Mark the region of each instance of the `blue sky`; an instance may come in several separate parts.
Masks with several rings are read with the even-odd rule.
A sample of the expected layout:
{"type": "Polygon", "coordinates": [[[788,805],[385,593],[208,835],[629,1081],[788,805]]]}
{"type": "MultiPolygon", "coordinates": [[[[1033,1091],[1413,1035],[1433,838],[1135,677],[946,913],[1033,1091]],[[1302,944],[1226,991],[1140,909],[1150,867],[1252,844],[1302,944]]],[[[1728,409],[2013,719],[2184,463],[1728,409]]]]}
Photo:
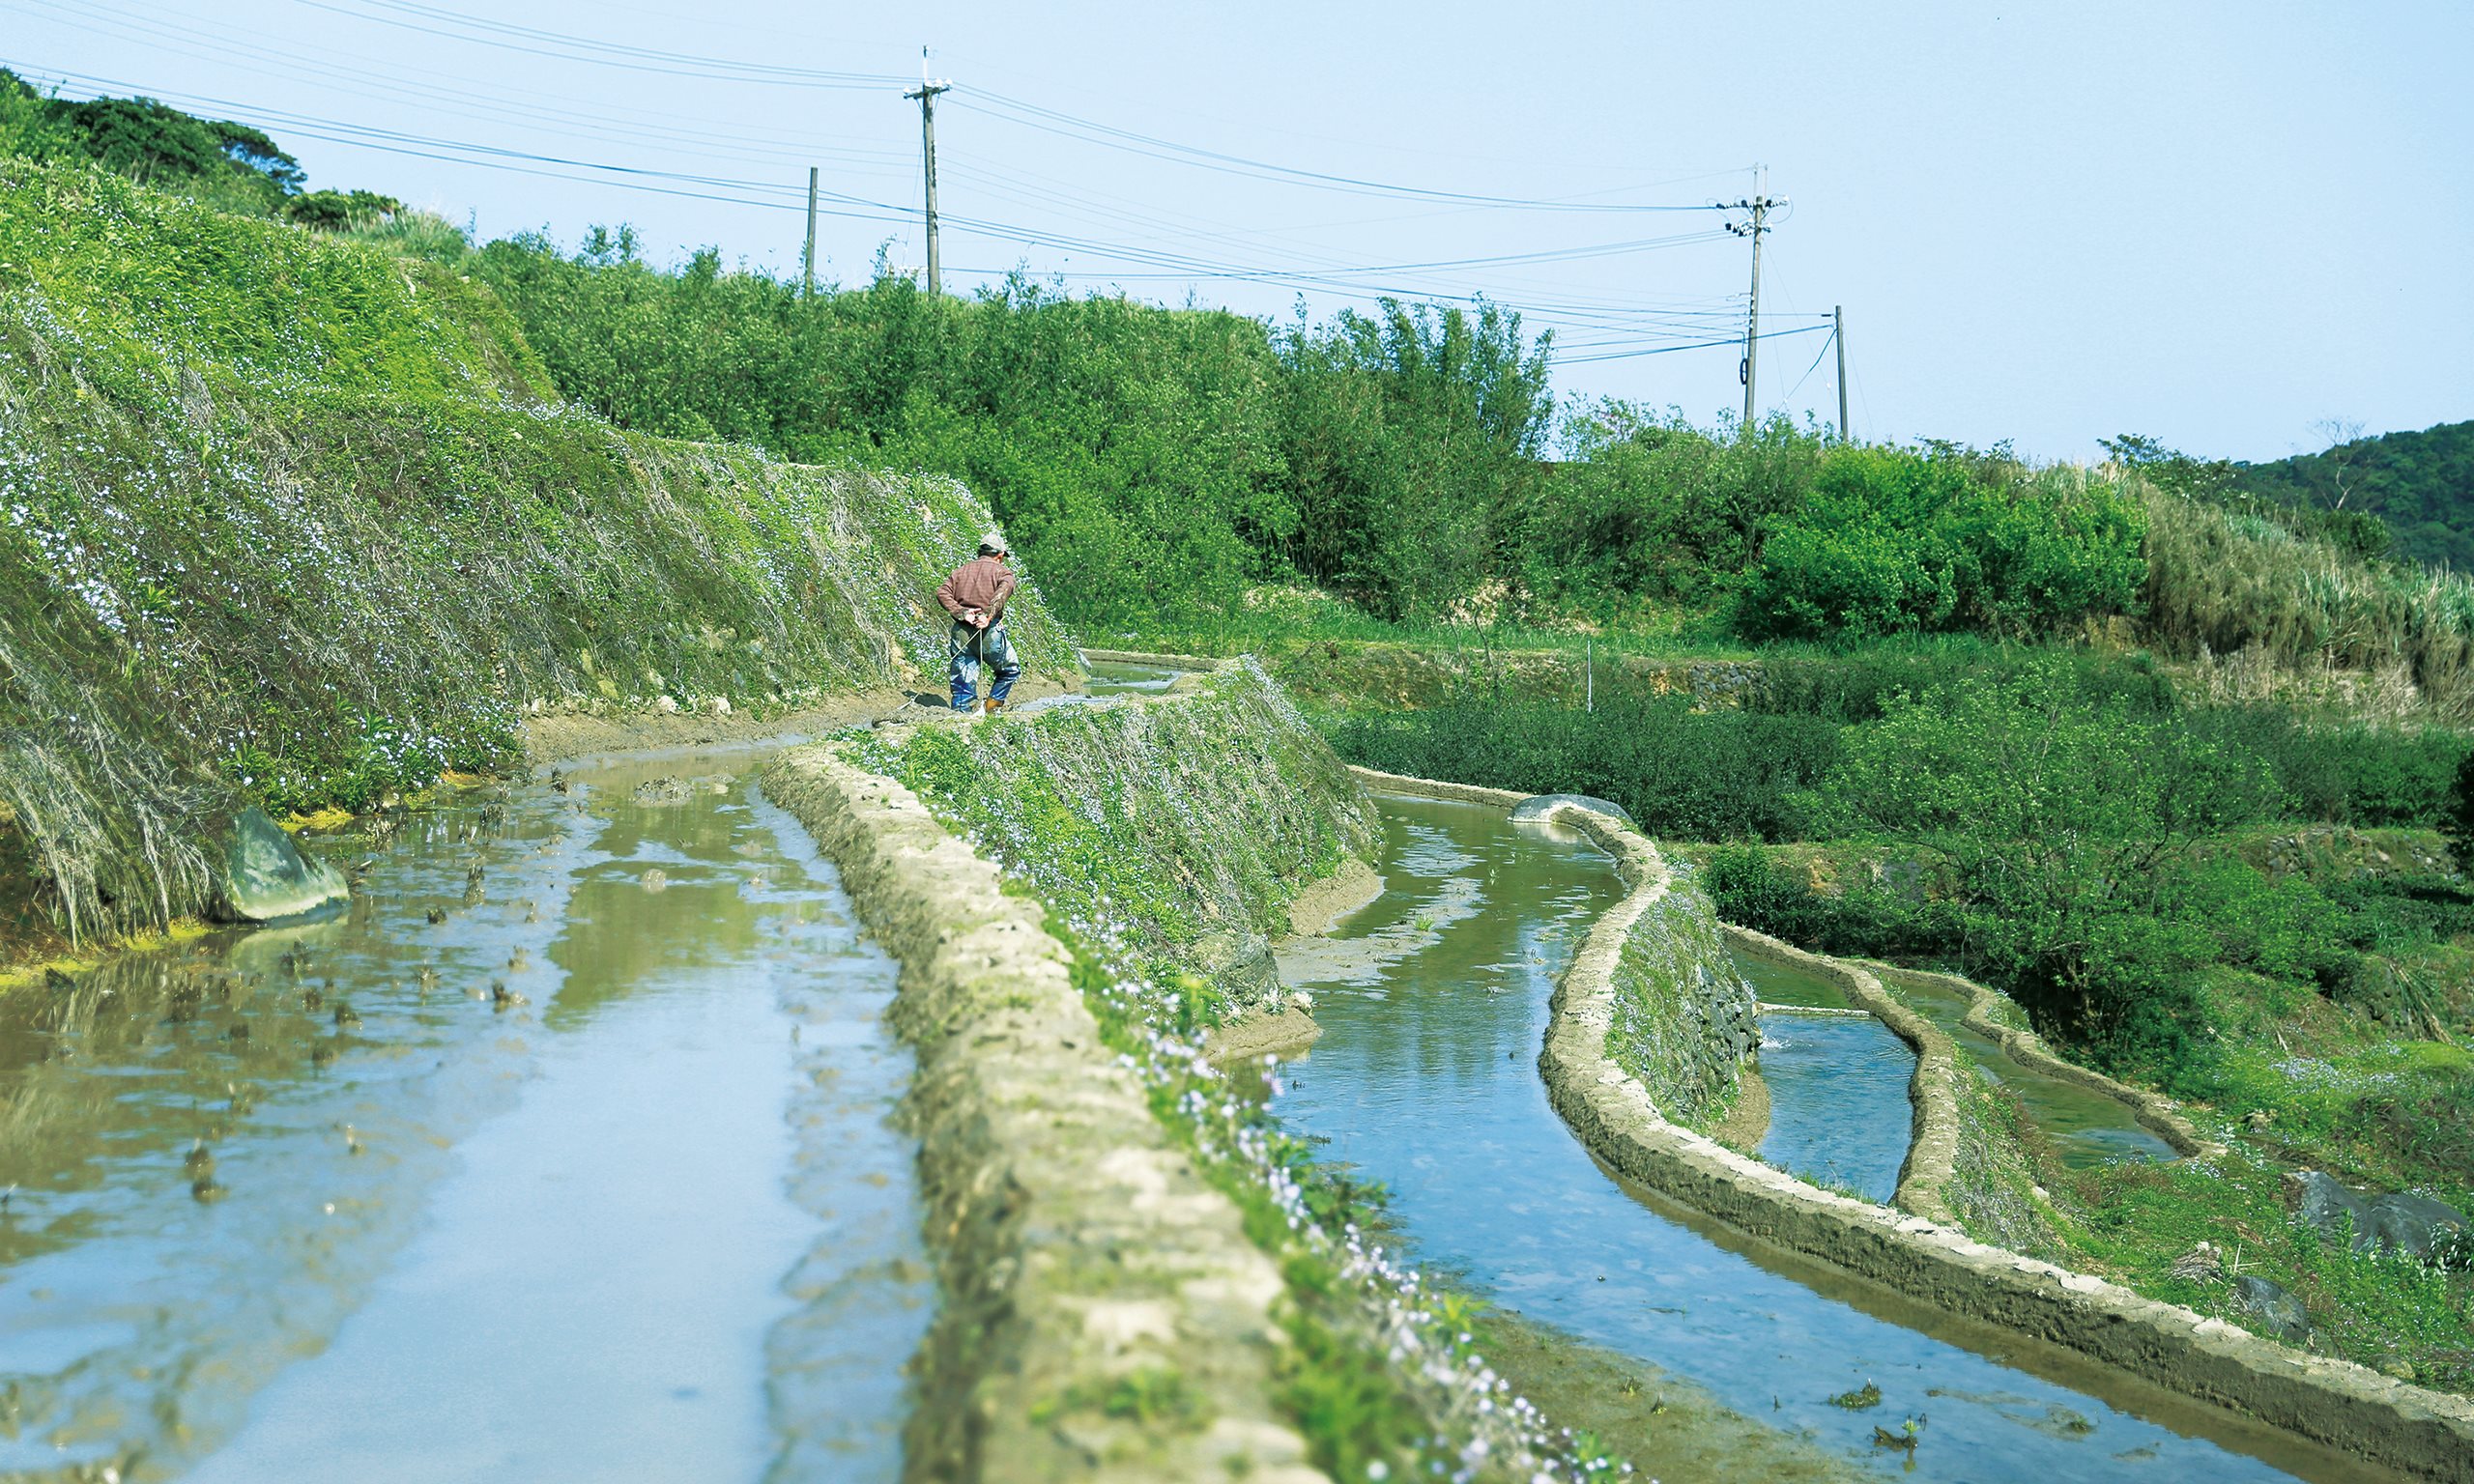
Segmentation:
{"type": "MultiPolygon", "coordinates": [[[[2040,458],[2092,457],[2098,437],[2143,431],[2197,452],[2260,460],[2317,445],[2323,418],[2382,430],[2474,417],[2474,4],[2141,3],[1552,5],[988,5],[929,0],[898,7],[631,0],[0,0],[0,63],[76,94],[139,91],[264,126],[305,162],[315,186],[371,186],[497,234],[540,227],[571,244],[590,223],[633,222],[658,261],[711,243],[732,262],[795,272],[807,165],[820,165],[831,210],[819,227],[825,276],[863,281],[880,247],[895,264],[918,263],[918,113],[894,81],[929,65],[960,85],[937,114],[948,289],[1016,268],[1174,303],[1193,298],[1273,317],[1339,307],[1345,287],[1486,296],[1557,331],[1562,390],[1678,405],[1701,420],[1740,405],[1734,348],[1668,349],[1740,332],[1748,257],[1715,213],[1510,208],[1459,198],[1696,208],[1749,192],[1756,162],[1791,205],[1765,248],[1765,329],[1792,331],[1846,305],[1854,425],[1860,436],[2003,441],[2040,458]],[[602,59],[489,24],[591,39],[602,59]],[[1268,174],[1189,151],[1283,167],[1268,174]]],[[[1826,335],[1765,342],[1762,403],[1835,416],[1826,335]]]]}

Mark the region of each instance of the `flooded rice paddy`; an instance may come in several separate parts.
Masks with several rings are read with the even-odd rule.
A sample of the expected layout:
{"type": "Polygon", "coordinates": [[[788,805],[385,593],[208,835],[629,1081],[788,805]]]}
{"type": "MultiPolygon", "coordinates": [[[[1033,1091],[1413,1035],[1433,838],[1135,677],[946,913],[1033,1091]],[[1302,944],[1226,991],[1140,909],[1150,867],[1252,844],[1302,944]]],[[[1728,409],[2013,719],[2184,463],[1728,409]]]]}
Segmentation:
{"type": "Polygon", "coordinates": [[[1769,1099],[1770,1123],[1757,1152],[1762,1159],[1816,1183],[1882,1205],[1892,1198],[1913,1136],[1911,1086],[1917,1061],[1913,1049],[1872,1014],[1855,1009],[1837,985],[1805,969],[1740,953],[1733,960],[1763,1005],[1759,1068],[1769,1099]]]}
{"type": "MultiPolygon", "coordinates": [[[[1618,895],[1612,864],[1574,831],[1511,823],[1495,809],[1386,798],[1386,893],[1326,939],[1304,942],[1283,957],[1283,977],[1311,990],[1324,1036],[1285,1069],[1275,1109],[1292,1129],[1322,1141],[1325,1156],[1391,1189],[1393,1217],[1417,1259],[1519,1314],[1696,1384],[1743,1415],[1808,1439],[1858,1474],[1959,1480],[2237,1480],[2358,1477],[2343,1461],[2018,1337],[1959,1322],[1758,1244],[1611,1178],[1574,1140],[1549,1103],[1536,1068],[1553,985],[1593,921],[1618,895]],[[1914,1453],[1875,1447],[1874,1427],[1896,1429],[1921,1418],[1914,1453]],[[1856,1411],[1831,1401],[1873,1384],[1882,1402],[1856,1411]]],[[[1908,1114],[1903,1086],[1887,1116],[1903,1149],[1908,1114]]]]}
{"type": "Polygon", "coordinates": [[[861,938],[835,877],[796,827],[755,793],[749,754],[618,761],[437,812],[414,813],[370,861],[351,909],[331,921],[216,936],[115,961],[63,993],[38,988],[0,1002],[0,1479],[894,1479],[904,1377],[933,1303],[911,1184],[915,1149],[885,1121],[908,1075],[908,1058],[881,1025],[895,966],[861,938]]]}
{"type": "Polygon", "coordinates": [[[1899,999],[1926,1016],[1960,1043],[1982,1070],[2017,1095],[2028,1115],[2050,1140],[2064,1164],[2083,1168],[2126,1158],[2169,1162],[2178,1157],[2170,1144],[2137,1122],[2129,1107],[2117,1099],[2011,1060],[1999,1043],[1963,1023],[1969,1000],[1960,992],[1926,979],[1889,970],[1880,975],[1884,986],[1899,999]]]}

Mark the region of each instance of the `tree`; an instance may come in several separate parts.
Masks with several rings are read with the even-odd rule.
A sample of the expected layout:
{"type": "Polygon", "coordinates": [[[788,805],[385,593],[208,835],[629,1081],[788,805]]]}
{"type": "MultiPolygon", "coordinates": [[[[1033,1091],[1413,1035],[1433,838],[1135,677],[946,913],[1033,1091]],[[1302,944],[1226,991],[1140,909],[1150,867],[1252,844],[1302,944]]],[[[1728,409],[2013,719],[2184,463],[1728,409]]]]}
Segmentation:
{"type": "Polygon", "coordinates": [[[1821,821],[1847,833],[1924,846],[1948,863],[1974,956],[2030,1004],[2122,1063],[2179,1064],[2209,1029],[2201,973],[2220,961],[2244,962],[2289,973],[2315,952],[2308,899],[2263,881],[2245,864],[2201,852],[2204,838],[2271,810],[2278,787],[2257,756],[2196,736],[2178,717],[2136,714],[2122,699],[2088,700],[2065,660],[2044,659],[2014,679],[1968,681],[1894,700],[1878,725],[1849,730],[1841,763],[1814,797],[1821,821]]]}

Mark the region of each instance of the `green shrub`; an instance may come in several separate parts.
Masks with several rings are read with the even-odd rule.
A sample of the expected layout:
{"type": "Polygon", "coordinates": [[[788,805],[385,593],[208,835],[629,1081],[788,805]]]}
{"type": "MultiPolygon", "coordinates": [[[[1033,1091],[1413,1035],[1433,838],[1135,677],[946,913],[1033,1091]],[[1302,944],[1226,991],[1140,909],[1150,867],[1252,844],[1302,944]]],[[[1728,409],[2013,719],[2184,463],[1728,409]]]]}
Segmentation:
{"type": "Polygon", "coordinates": [[[1736,622],[1752,637],[1859,640],[1895,633],[1973,630],[2019,636],[2048,635],[2088,617],[2129,612],[2144,572],[2139,545],[2144,520],[2137,504],[2108,484],[2063,469],[2029,473],[1954,453],[1860,446],[1832,448],[1824,454],[1806,499],[1778,518],[1744,584],[1736,622]]]}
{"type": "Polygon", "coordinates": [[[1593,712],[1539,702],[1493,702],[1473,699],[1398,714],[1340,713],[1320,721],[1336,750],[1351,761],[1379,769],[1532,792],[1580,792],[1620,803],[1653,836],[1697,840],[1785,840],[1804,836],[1808,814],[1800,794],[1829,772],[1839,750],[1839,729],[1820,718],[1723,709],[1698,713],[1686,698],[1612,698],[1593,712]]]}

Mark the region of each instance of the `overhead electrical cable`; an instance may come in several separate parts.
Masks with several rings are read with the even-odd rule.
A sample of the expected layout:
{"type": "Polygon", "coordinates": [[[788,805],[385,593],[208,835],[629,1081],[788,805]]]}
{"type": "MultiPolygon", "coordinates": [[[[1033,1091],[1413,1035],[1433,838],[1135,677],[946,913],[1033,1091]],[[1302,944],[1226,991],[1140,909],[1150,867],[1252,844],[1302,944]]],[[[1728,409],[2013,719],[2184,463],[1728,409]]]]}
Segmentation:
{"type": "Polygon", "coordinates": [[[260,50],[228,44],[216,35],[157,18],[114,14],[107,9],[83,4],[73,8],[49,0],[0,0],[0,7],[48,14],[62,24],[159,46],[170,37],[181,44],[162,48],[183,55],[220,55],[236,67],[276,78],[327,78],[362,96],[388,96],[429,111],[483,121],[529,122],[548,132],[585,140],[630,139],[667,154],[713,159],[773,158],[788,164],[805,164],[820,157],[843,160],[863,170],[906,177],[916,156],[902,150],[849,150],[817,142],[795,149],[778,139],[770,141],[529,102],[437,83],[408,84],[401,76],[309,60],[303,53],[332,53],[326,48],[304,47],[276,67],[260,50]]]}
{"type": "MultiPolygon", "coordinates": [[[[1366,303],[1389,300],[1501,307],[1567,336],[1568,364],[1742,343],[1740,336],[1715,334],[1708,321],[1732,320],[1738,311],[1723,295],[1705,301],[1718,307],[1593,300],[1562,290],[1510,297],[1477,287],[1458,293],[1437,282],[1508,269],[1597,259],[1716,241],[1719,232],[1692,232],[1491,254],[1368,265],[1329,259],[1308,265],[1233,263],[1165,244],[1227,235],[1148,216],[1136,202],[1119,209],[1071,190],[1030,188],[1002,192],[1030,207],[1103,215],[1153,241],[1110,241],[1014,222],[945,214],[946,229],[965,236],[1112,261],[1127,271],[1057,271],[1048,276],[1094,281],[1246,281],[1366,303]]],[[[802,210],[797,185],[724,174],[650,168],[416,133],[192,96],[185,103],[258,118],[309,137],[412,157],[781,212],[802,210]]],[[[1388,186],[1175,146],[1183,156],[1348,189],[1502,209],[1566,210],[1578,202],[1534,201],[1388,186]]],[[[820,214],[902,229],[920,219],[918,208],[846,191],[825,190],[820,214]]],[[[416,0],[359,0],[362,6],[478,21],[416,0]]],[[[100,89],[141,91],[125,82],[79,72],[53,73],[100,89]]],[[[1828,328],[1815,325],[1765,333],[1765,340],[1828,328]]],[[[504,106],[503,100],[467,92],[464,98],[483,107],[504,106]]],[[[57,0],[0,0],[0,4],[51,8],[57,0]]],[[[351,14],[326,0],[297,0],[314,8],[351,14]]],[[[496,30],[533,34],[533,29],[492,22],[496,30]]],[[[1649,210],[1594,203],[1588,209],[1649,210]]],[[[1118,130],[1136,142],[1168,144],[1118,130]]]]}
{"type": "Polygon", "coordinates": [[[1062,135],[1159,157],[1174,157],[1237,174],[1296,182],[1330,189],[1476,206],[1553,212],[1636,213],[1706,212],[1723,210],[1713,203],[1661,204],[1594,202],[1579,198],[1520,198],[1399,185],[1293,167],[1188,145],[1084,119],[978,88],[957,85],[953,90],[954,100],[978,111],[1062,135]]]}
{"type": "Polygon", "coordinates": [[[296,5],[434,36],[557,60],[617,68],[657,74],[793,87],[845,89],[896,87],[906,80],[899,75],[788,67],[631,46],[494,20],[406,0],[361,0],[359,5],[338,4],[329,0],[292,0],[296,5]]]}

